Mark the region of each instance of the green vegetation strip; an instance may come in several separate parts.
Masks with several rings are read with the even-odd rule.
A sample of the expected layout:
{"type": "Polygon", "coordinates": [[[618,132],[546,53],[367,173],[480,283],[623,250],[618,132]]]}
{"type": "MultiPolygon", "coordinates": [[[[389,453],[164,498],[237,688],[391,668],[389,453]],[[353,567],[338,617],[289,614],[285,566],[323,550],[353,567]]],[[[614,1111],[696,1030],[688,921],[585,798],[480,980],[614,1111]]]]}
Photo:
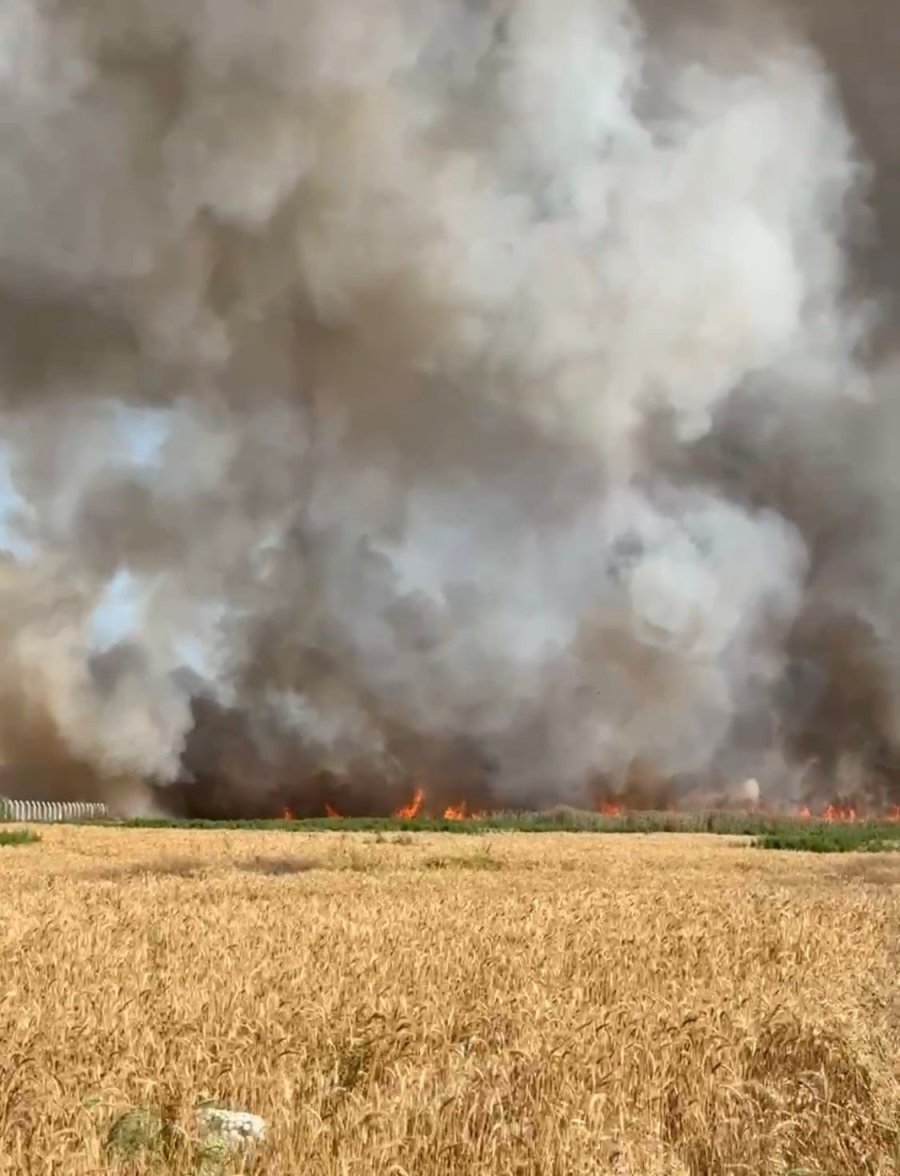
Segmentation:
{"type": "Polygon", "coordinates": [[[788,850],[817,853],[874,852],[890,852],[900,850],[900,825],[896,822],[872,822],[821,824],[798,828],[786,828],[759,836],[755,843],[759,848],[774,850],[788,850]]]}
{"type": "Polygon", "coordinates": [[[779,828],[781,823],[742,815],[722,814],[633,812],[620,816],[609,816],[569,809],[540,813],[501,813],[487,817],[456,820],[439,817],[398,818],[394,817],[358,817],[252,820],[140,819],[118,822],[123,827],[136,828],[233,829],[301,832],[322,831],[347,832],[443,832],[465,834],[499,831],[520,832],[713,832],[750,835],[779,828]]]}
{"type": "Polygon", "coordinates": [[[5,829],[0,829],[0,846],[17,846],[36,843],[40,841],[40,835],[30,829],[11,830],[5,829]]]}

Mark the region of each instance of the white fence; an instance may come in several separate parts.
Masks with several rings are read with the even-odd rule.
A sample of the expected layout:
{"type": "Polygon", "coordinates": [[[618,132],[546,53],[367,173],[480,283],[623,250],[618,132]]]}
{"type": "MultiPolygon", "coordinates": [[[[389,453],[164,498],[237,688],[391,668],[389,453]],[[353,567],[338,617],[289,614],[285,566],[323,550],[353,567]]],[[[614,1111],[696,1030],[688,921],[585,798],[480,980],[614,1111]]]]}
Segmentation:
{"type": "Polygon", "coordinates": [[[55,822],[97,820],[105,818],[108,814],[108,808],[105,804],[88,802],[52,802],[32,800],[15,800],[0,797],[0,821],[11,822],[55,822]]]}

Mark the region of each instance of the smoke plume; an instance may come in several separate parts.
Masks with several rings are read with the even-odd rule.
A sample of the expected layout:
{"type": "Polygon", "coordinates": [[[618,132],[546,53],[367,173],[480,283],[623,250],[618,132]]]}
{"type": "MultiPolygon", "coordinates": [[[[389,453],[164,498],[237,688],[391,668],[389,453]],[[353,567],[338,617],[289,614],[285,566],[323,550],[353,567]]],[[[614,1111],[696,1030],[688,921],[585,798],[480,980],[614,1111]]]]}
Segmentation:
{"type": "Polygon", "coordinates": [[[0,579],[4,639],[0,656],[0,793],[110,799],[121,811],[154,804],[202,814],[388,810],[423,785],[432,804],[546,805],[635,790],[659,803],[705,800],[752,775],[769,805],[853,793],[873,808],[900,802],[900,487],[892,445],[900,420],[896,293],[900,283],[900,29],[888,1],[786,0],[766,8],[712,0],[11,0],[0,17],[0,408],[13,503],[0,579]],[[129,616],[112,637],[100,630],[117,599],[129,616]]]}

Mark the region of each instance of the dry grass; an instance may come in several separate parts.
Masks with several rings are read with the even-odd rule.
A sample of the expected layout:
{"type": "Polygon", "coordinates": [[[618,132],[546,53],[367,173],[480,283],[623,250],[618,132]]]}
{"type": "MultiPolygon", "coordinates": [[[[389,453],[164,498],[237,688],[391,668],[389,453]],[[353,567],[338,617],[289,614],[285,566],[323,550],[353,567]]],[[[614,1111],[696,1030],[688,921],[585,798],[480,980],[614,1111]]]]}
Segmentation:
{"type": "Polygon", "coordinates": [[[753,1174],[808,1172],[845,1176],[898,1171],[898,879],[893,866],[869,856],[864,868],[804,854],[776,855],[701,836],[496,835],[482,840],[427,835],[412,843],[360,835],[108,830],[51,826],[39,844],[0,855],[4,901],[0,925],[0,1173],[206,1173],[177,1127],[204,1096],[265,1116],[271,1136],[244,1170],[264,1176],[490,1174],[753,1174]],[[126,1161],[104,1144],[116,1115],[134,1105],[163,1108],[166,1127],[154,1157],[126,1161]]]}

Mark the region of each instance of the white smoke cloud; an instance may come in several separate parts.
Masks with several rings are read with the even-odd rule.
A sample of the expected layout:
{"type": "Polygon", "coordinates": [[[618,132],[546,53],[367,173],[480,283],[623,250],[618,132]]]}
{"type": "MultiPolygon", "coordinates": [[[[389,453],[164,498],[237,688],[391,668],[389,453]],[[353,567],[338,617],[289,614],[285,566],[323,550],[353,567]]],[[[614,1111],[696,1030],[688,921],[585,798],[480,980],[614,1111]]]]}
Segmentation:
{"type": "MultiPolygon", "coordinates": [[[[850,290],[849,212],[865,177],[826,62],[787,23],[764,21],[742,41],[723,18],[667,40],[653,13],[620,0],[395,0],[60,4],[18,0],[2,16],[0,163],[0,403],[34,560],[10,572],[5,693],[29,675],[36,708],[67,754],[112,786],[127,778],[174,779],[196,722],[180,667],[190,637],[209,690],[241,716],[256,757],[251,793],[290,762],[350,771],[361,763],[386,780],[419,771],[422,746],[478,746],[498,798],[579,797],[590,779],[647,757],[664,773],[703,773],[731,754],[742,715],[778,715],[792,629],[809,604],[816,551],[809,522],[863,491],[854,470],[817,506],[805,489],[796,509],[766,485],[775,437],[790,438],[799,479],[814,468],[825,426],[865,399],[868,383],[858,358],[869,306],[850,290]],[[96,661],[89,620],[111,581],[125,570],[137,586],[137,623],[129,645],[96,661]],[[753,492],[737,492],[702,454],[723,454],[735,403],[752,424],[738,431],[753,492]],[[153,444],[132,453],[121,424],[133,412],[154,420],[153,444]]],[[[4,752],[11,773],[24,763],[18,743],[4,752]]]]}

